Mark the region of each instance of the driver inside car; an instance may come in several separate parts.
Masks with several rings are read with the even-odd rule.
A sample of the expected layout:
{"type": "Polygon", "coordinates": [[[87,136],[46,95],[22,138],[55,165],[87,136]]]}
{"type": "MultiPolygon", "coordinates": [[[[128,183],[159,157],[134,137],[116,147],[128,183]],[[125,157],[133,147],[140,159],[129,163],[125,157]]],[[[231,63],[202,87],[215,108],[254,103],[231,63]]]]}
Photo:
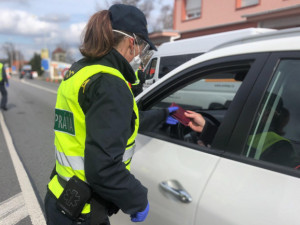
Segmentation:
{"type": "MultiPolygon", "coordinates": [[[[253,158],[256,151],[257,152],[259,139],[261,139],[264,134],[266,138],[262,147],[261,154],[259,158],[261,160],[270,162],[290,167],[294,167],[297,163],[295,159],[295,155],[293,147],[290,141],[282,136],[284,134],[283,129],[289,121],[289,113],[287,109],[283,107],[281,99],[276,110],[269,129],[267,132],[261,132],[254,135],[250,135],[248,139],[247,145],[251,147],[250,154],[249,156],[253,158]]],[[[218,126],[205,119],[201,114],[196,112],[187,110],[184,114],[190,121],[187,126],[197,133],[197,144],[200,145],[210,147],[210,143],[211,144],[218,129],[218,126]]],[[[266,107],[260,126],[260,131],[265,125],[271,109],[270,107],[266,107]]],[[[271,97],[275,98],[275,95],[271,97]]]]}

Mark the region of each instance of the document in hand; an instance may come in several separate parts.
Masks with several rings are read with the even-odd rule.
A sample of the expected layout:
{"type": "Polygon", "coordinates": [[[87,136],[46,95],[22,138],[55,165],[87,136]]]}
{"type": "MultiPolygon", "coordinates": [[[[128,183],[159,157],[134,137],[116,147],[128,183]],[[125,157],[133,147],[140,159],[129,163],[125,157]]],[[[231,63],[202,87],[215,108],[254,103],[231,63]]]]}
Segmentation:
{"type": "Polygon", "coordinates": [[[185,126],[187,126],[190,121],[190,119],[184,115],[184,112],[187,110],[185,110],[181,107],[175,103],[173,103],[169,106],[171,107],[175,107],[174,106],[178,107],[178,110],[171,114],[172,117],[176,119],[182,124],[185,126]]]}

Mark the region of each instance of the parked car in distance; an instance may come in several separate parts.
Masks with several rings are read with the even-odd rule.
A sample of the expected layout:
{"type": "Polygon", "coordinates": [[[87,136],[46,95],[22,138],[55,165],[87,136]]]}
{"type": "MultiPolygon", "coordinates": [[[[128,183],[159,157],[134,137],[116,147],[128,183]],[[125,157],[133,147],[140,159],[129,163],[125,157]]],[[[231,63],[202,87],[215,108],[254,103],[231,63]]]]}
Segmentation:
{"type": "MultiPolygon", "coordinates": [[[[148,196],[150,207],[149,215],[143,224],[148,225],[281,225],[298,225],[300,220],[300,191],[300,106],[298,97],[300,93],[300,28],[294,28],[265,34],[225,44],[196,58],[180,66],[143,91],[136,99],[140,110],[165,108],[175,102],[185,109],[200,113],[217,128],[210,143],[204,144],[201,139],[202,135],[181,124],[171,125],[162,122],[151,130],[140,130],[136,140],[136,152],[132,160],[131,171],[148,189],[148,196]]],[[[132,224],[128,215],[119,213],[111,217],[111,223],[127,225],[132,224]]]]}
{"type": "Polygon", "coordinates": [[[20,77],[20,79],[25,78],[33,79],[32,66],[30,65],[24,65],[21,70],[20,77]]]}

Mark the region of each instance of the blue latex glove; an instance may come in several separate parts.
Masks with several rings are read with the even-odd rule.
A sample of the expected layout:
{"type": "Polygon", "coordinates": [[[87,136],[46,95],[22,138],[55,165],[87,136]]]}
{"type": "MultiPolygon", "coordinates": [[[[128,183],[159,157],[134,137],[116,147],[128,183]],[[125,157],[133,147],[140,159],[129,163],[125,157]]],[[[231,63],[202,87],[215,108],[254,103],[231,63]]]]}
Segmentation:
{"type": "Polygon", "coordinates": [[[171,113],[176,111],[180,108],[176,106],[173,106],[168,108],[169,113],[171,113]]]}
{"type": "Polygon", "coordinates": [[[145,210],[141,212],[137,212],[137,213],[131,215],[131,221],[134,222],[143,222],[146,218],[148,214],[149,210],[149,203],[148,203],[146,208],[145,210]]]}
{"type": "Polygon", "coordinates": [[[6,83],[6,87],[9,87],[9,83],[7,81],[6,83]]]}
{"type": "MultiPolygon", "coordinates": [[[[170,125],[176,125],[178,122],[179,121],[169,115],[166,120],[166,123],[170,125]]],[[[178,107],[176,106],[172,106],[174,107],[170,107],[168,108],[169,114],[176,111],[177,109],[178,111],[178,107]]]]}

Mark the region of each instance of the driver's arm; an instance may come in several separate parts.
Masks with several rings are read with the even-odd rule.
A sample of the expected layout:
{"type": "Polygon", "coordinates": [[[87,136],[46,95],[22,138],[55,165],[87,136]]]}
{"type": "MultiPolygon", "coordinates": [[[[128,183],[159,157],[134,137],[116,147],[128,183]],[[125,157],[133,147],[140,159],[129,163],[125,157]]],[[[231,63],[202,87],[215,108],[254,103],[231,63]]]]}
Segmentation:
{"type": "Polygon", "coordinates": [[[187,110],[185,113],[185,116],[189,118],[191,120],[188,125],[192,130],[197,132],[197,136],[200,141],[206,146],[209,146],[212,142],[215,135],[218,129],[218,127],[207,120],[205,120],[203,116],[199,113],[192,111],[187,110]]]}
{"type": "Polygon", "coordinates": [[[210,146],[213,140],[218,129],[218,126],[217,126],[213,124],[207,120],[205,120],[205,125],[201,133],[197,133],[197,136],[200,141],[206,146],[210,146]]]}

